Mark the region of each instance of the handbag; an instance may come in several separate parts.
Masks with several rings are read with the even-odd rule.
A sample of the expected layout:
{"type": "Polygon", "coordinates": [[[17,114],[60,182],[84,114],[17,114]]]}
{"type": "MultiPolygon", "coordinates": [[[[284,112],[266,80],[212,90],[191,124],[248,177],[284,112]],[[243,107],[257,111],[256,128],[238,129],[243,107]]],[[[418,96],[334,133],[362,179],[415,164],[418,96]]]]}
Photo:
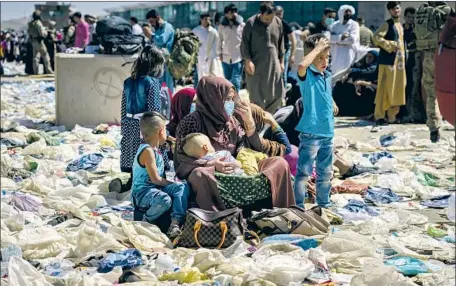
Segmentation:
{"type": "Polygon", "coordinates": [[[288,208],[277,208],[265,210],[258,212],[254,212],[252,217],[248,221],[260,230],[260,233],[268,235],[279,234],[297,234],[309,236],[325,234],[329,232],[330,223],[323,217],[324,215],[323,210],[318,206],[311,208],[313,209],[305,210],[296,206],[292,206],[288,208]]]}
{"type": "Polygon", "coordinates": [[[217,248],[217,249],[229,247],[233,244],[238,236],[242,236],[246,229],[242,214],[242,210],[238,208],[233,208],[218,212],[208,211],[196,208],[187,209],[186,219],[182,230],[182,234],[175,241],[175,246],[190,248],[217,248]]]}

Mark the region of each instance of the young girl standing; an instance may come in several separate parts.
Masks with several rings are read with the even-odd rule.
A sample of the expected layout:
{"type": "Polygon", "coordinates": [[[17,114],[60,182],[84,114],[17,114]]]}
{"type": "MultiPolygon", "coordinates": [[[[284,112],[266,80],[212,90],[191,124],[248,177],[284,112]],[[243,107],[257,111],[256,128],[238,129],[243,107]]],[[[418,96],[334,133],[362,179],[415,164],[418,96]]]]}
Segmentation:
{"type": "MultiPolygon", "coordinates": [[[[164,72],[164,66],[165,60],[160,50],[153,46],[146,46],[142,51],[139,57],[135,62],[132,68],[131,76],[124,81],[124,87],[121,104],[121,133],[122,137],[121,142],[121,171],[131,173],[132,171],[133,161],[138,148],[143,140],[140,135],[140,130],[139,121],[143,113],[150,111],[161,112],[161,102],[160,91],[161,87],[160,80],[164,72]]],[[[129,191],[131,184],[131,177],[125,189],[129,191]]]]}

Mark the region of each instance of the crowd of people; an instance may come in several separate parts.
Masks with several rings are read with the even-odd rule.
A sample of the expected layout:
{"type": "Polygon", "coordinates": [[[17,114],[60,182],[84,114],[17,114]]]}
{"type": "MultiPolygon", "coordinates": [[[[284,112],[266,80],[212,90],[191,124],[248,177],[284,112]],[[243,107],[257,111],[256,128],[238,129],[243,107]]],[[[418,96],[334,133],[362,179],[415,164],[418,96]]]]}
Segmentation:
{"type": "Polygon", "coordinates": [[[4,30],[1,34],[1,40],[0,57],[1,61],[25,63],[25,73],[29,75],[36,75],[39,71],[39,65],[43,63],[44,69],[44,74],[53,74],[55,69],[55,55],[73,47],[83,49],[92,41],[96,26],[96,18],[90,15],[86,15],[82,16],[80,12],[76,12],[70,15],[68,26],[60,30],[56,30],[56,21],[49,21],[47,25],[44,25],[41,16],[41,11],[37,10],[32,15],[32,20],[27,24],[27,29],[18,33],[13,30],[4,30]]]}
{"type": "MultiPolygon", "coordinates": [[[[130,18],[134,34],[143,34],[149,43],[140,53],[132,68],[131,76],[125,80],[121,104],[121,170],[132,174],[130,180],[121,188],[132,189],[132,203],[135,209],[135,218],[155,223],[164,217],[171,217],[168,235],[173,238],[178,236],[188,207],[195,205],[203,210],[220,211],[232,206],[241,207],[246,213],[262,208],[298,206],[303,208],[307,197],[307,184],[316,164],[316,204],[324,208],[330,207],[330,192],[334,165],[343,178],[378,170],[351,164],[338,156],[333,147],[334,115],[373,116],[378,126],[408,121],[419,122],[426,117],[432,142],[439,141],[440,115],[434,89],[433,55],[438,42],[439,32],[452,9],[445,2],[431,2],[423,5],[417,10],[410,8],[405,9],[405,23],[401,23],[402,10],[399,2],[390,1],[386,4],[391,17],[374,32],[364,26],[363,18],[352,19],[356,11],[352,6],[342,5],[338,11],[326,7],[321,22],[301,28],[284,20],[284,9],[269,2],[262,2],[259,13],[244,21],[233,4],[227,5],[217,27],[212,27],[210,14],[202,13],[199,27],[192,29],[200,42],[193,85],[174,92],[176,80],[167,68],[166,56],[172,52],[176,30],[154,9],[146,14],[147,24],[140,26],[136,18],[130,18]],[[165,84],[173,93],[169,120],[163,116],[160,92],[165,84]],[[298,60],[296,51],[303,48],[304,56],[298,60]],[[334,85],[333,76],[341,75],[341,79],[334,85]],[[427,97],[422,101],[421,86],[427,97]]],[[[35,12],[29,27],[29,36],[33,48],[34,72],[41,56],[47,73],[53,70],[44,40],[50,32],[41,25],[39,13],[35,12]]],[[[82,48],[88,46],[95,22],[83,19],[80,13],[74,13],[63,40],[66,45],[82,48]]]]}

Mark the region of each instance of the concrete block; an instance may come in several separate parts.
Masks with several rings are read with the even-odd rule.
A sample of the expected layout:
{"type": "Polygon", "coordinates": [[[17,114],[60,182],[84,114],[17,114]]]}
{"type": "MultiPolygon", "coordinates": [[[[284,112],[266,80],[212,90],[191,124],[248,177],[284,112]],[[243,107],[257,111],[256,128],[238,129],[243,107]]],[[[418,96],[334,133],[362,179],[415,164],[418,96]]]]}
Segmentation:
{"type": "Polygon", "coordinates": [[[69,129],[73,128],[76,124],[87,126],[95,126],[101,123],[120,123],[120,117],[121,99],[123,88],[123,83],[126,78],[130,76],[131,67],[134,60],[132,56],[114,55],[72,54],[56,54],[56,74],[55,78],[56,86],[56,116],[57,124],[64,125],[69,129]]]}

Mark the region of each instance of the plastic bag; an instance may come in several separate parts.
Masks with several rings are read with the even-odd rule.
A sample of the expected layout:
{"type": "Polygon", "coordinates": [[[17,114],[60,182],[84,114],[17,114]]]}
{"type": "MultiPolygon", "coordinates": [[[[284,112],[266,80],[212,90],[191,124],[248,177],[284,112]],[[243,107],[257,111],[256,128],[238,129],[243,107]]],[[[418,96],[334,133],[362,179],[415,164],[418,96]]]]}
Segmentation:
{"type": "Polygon", "coordinates": [[[373,259],[368,261],[364,264],[362,273],[355,275],[350,282],[350,286],[411,286],[415,285],[412,281],[396,271],[394,267],[387,266],[383,265],[382,260],[373,259]]]}
{"type": "Polygon", "coordinates": [[[398,257],[391,258],[385,261],[385,265],[388,266],[394,266],[397,270],[398,271],[406,276],[414,276],[420,273],[425,273],[429,272],[429,269],[427,265],[422,261],[418,259],[411,257],[400,256],[398,257]]]}
{"type": "Polygon", "coordinates": [[[340,231],[330,235],[321,243],[321,248],[325,253],[327,264],[333,269],[340,273],[345,273],[349,274],[357,272],[360,272],[365,261],[372,258],[377,258],[381,256],[376,253],[377,246],[372,239],[349,230],[350,231],[340,231]]]}
{"type": "Polygon", "coordinates": [[[36,286],[52,286],[52,284],[48,282],[44,276],[40,273],[29,263],[23,259],[19,257],[12,257],[9,262],[8,273],[9,273],[8,280],[8,285],[13,286],[27,286],[31,285],[36,286]]]}

